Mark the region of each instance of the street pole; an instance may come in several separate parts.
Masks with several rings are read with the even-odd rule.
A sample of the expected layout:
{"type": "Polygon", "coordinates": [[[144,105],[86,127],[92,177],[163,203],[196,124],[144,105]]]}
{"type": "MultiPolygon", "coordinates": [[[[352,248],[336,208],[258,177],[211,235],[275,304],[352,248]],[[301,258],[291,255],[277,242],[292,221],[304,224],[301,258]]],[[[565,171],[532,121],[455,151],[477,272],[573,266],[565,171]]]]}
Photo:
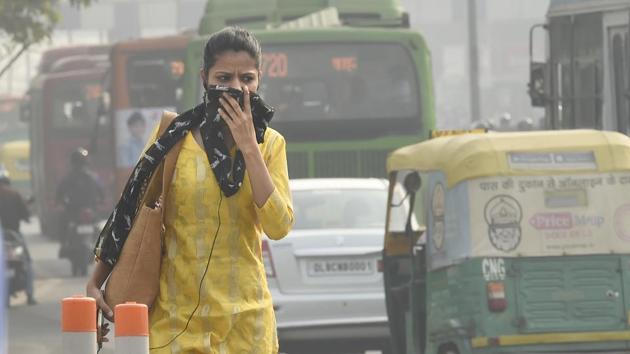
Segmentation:
{"type": "Polygon", "coordinates": [[[472,122],[476,122],[481,120],[480,94],[479,81],[479,58],[478,47],[477,24],[477,9],[476,0],[468,0],[468,15],[469,49],[469,68],[470,74],[469,78],[470,90],[470,109],[472,122]]]}

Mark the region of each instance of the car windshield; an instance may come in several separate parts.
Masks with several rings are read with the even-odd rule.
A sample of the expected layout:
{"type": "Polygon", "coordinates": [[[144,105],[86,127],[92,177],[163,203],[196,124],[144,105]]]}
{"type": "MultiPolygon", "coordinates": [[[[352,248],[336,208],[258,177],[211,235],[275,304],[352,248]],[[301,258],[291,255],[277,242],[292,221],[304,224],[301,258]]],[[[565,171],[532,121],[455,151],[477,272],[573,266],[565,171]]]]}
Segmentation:
{"type": "MultiPolygon", "coordinates": [[[[338,228],[350,229],[369,228],[379,228],[384,229],[386,216],[387,189],[318,189],[316,190],[300,190],[292,192],[295,217],[295,224],[293,229],[315,229],[338,228]]],[[[400,215],[392,215],[392,217],[404,218],[404,211],[400,208],[400,215]]]]}

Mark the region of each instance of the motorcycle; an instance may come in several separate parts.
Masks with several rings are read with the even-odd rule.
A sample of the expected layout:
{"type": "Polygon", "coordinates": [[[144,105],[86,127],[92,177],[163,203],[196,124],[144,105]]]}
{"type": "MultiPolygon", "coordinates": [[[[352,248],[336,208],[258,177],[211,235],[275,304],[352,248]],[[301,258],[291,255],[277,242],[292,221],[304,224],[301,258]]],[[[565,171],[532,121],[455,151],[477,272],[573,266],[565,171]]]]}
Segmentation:
{"type": "Polygon", "coordinates": [[[66,240],[60,249],[59,254],[60,258],[67,258],[71,261],[72,276],[86,276],[89,263],[92,258],[91,253],[91,249],[94,245],[96,233],[98,228],[95,215],[92,209],[86,208],[80,211],[77,216],[68,220],[66,240]]]}
{"type": "Polygon", "coordinates": [[[5,266],[5,273],[7,288],[6,306],[8,306],[10,301],[10,297],[15,297],[21,291],[26,291],[27,287],[27,274],[30,263],[30,256],[22,235],[15,231],[11,230],[3,230],[3,246],[5,266]]]}

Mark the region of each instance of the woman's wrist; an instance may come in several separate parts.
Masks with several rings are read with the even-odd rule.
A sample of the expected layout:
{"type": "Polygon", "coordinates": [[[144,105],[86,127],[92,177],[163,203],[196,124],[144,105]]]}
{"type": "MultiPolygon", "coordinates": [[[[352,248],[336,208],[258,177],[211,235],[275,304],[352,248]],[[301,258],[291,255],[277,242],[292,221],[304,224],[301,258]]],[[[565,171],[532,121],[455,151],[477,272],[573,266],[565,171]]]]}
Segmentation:
{"type": "Polygon", "coordinates": [[[245,144],[243,144],[243,147],[239,146],[239,150],[243,153],[244,156],[251,156],[253,155],[260,154],[260,150],[256,141],[245,144]]]}

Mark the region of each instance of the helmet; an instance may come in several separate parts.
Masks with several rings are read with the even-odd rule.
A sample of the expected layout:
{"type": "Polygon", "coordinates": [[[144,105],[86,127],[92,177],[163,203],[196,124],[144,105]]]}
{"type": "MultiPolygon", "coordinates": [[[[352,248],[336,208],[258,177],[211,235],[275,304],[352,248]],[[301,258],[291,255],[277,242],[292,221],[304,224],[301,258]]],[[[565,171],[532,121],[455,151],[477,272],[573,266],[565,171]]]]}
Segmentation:
{"type": "Polygon", "coordinates": [[[533,130],[534,128],[534,122],[532,118],[526,117],[518,123],[517,127],[519,131],[526,131],[533,130]]]}
{"type": "Polygon", "coordinates": [[[71,164],[78,167],[82,167],[86,165],[88,161],[88,154],[89,156],[88,150],[87,150],[83,148],[78,148],[74,151],[73,151],[70,157],[71,164]]]}
{"type": "Polygon", "coordinates": [[[9,185],[11,183],[9,171],[5,168],[5,166],[0,164],[0,183],[9,185]]]}

